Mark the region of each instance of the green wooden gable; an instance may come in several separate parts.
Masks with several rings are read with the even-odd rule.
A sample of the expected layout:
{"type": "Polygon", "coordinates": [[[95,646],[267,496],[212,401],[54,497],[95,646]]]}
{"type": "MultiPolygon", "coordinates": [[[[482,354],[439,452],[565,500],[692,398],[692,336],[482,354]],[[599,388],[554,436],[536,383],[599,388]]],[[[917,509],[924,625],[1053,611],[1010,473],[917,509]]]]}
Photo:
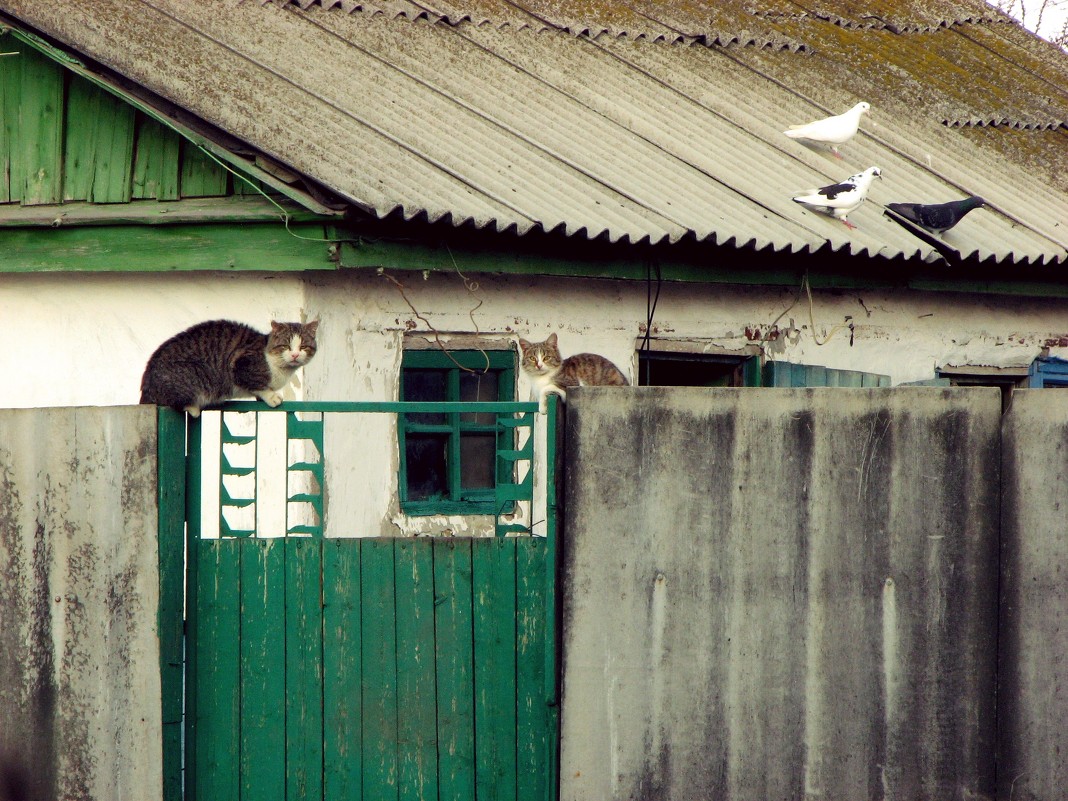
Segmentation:
{"type": "Polygon", "coordinates": [[[221,197],[257,191],[249,182],[235,177],[195,145],[127,103],[11,37],[4,37],[0,62],[0,107],[3,119],[0,135],[0,202],[34,205],[83,201],[95,203],[127,203],[137,199],[176,200],[184,198],[221,197]]]}
{"type": "Polygon", "coordinates": [[[0,27],[0,272],[79,271],[276,270],[335,269],[335,232],[329,227],[337,212],[315,201],[261,165],[269,160],[233,153],[140,98],[100,79],[76,60],[26,32],[0,27]]]}

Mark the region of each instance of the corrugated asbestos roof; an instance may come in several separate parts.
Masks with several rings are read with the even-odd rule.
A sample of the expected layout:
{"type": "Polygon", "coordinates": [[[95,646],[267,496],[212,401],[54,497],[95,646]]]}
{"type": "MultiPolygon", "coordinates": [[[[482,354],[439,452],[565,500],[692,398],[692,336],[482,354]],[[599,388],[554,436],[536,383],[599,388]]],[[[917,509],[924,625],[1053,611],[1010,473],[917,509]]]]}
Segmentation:
{"type": "Polygon", "coordinates": [[[934,249],[881,214],[888,202],[940,202],[978,193],[990,202],[942,238],[964,257],[1031,262],[1068,261],[1068,58],[977,0],[899,0],[880,4],[878,15],[862,0],[705,0],[577,3],[564,0],[492,0],[263,2],[163,0],[81,0],[77,3],[0,0],[0,9],[315,179],[373,216],[419,216],[505,231],[561,230],[572,236],[652,243],[694,240],[804,253],[829,245],[853,254],[934,258],[934,249]],[[884,170],[863,207],[850,216],[858,230],[801,208],[789,198],[800,190],[840,180],[873,164],[884,170]],[[782,136],[785,127],[848,109],[862,99],[874,108],[839,160],[782,136]]]}

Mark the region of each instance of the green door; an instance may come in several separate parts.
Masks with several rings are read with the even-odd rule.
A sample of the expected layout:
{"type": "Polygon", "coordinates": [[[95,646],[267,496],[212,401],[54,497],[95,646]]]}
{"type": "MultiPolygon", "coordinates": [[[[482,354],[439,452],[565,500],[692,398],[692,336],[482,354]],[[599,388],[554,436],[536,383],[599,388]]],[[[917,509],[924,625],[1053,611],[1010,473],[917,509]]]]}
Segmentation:
{"type": "MultiPolygon", "coordinates": [[[[395,799],[552,801],[556,796],[558,727],[555,639],[555,502],[550,457],[545,536],[382,538],[323,538],[321,525],[287,524],[287,536],[260,539],[254,530],[222,522],[219,536],[203,537],[200,530],[201,423],[190,420],[188,464],[184,782],[179,738],[169,733],[165,750],[167,800],[188,799],[326,799],[340,801],[395,799]]],[[[322,511],[322,437],[314,428],[333,413],[395,413],[427,410],[408,404],[289,404],[275,412],[256,404],[234,405],[268,414],[289,414],[291,437],[315,441],[316,458],[302,457],[286,469],[317,473],[317,492],[287,490],[289,496],[322,511]],[[310,424],[296,419],[296,411],[327,411],[310,424]]],[[[533,501],[532,474],[510,463],[500,474],[517,477],[499,488],[502,505],[533,501]]],[[[533,424],[535,404],[492,404],[504,430],[533,424]]],[[[173,726],[177,646],[164,644],[164,679],[168,726],[173,726]]],[[[239,510],[256,500],[221,490],[220,506],[239,510]]],[[[529,448],[501,448],[501,460],[533,460],[533,436],[529,448]]],[[[161,410],[161,435],[170,424],[173,443],[182,427],[161,410]]],[[[220,475],[238,475],[258,467],[233,467],[223,455],[220,475]]],[[[232,434],[221,425],[221,442],[246,442],[248,434],[232,434]]],[[[173,563],[174,547],[160,551],[173,563]]],[[[175,604],[173,586],[163,592],[175,604]]]]}

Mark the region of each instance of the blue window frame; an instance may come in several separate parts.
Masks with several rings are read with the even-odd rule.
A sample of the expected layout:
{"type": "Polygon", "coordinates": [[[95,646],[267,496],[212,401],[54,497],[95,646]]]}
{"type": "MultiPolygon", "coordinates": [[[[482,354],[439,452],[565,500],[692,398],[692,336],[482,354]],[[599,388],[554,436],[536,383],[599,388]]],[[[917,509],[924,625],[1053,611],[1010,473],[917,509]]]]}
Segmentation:
{"type": "Polygon", "coordinates": [[[1028,383],[1028,388],[1068,388],[1068,361],[1057,357],[1038,357],[1032,363],[1029,370],[1028,383]]]}

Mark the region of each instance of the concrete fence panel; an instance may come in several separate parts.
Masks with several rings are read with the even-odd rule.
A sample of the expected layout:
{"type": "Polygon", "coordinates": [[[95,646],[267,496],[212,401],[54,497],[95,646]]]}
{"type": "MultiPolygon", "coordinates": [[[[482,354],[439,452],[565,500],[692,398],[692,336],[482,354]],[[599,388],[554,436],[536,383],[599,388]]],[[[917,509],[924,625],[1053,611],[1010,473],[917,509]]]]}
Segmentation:
{"type": "Polygon", "coordinates": [[[770,799],[888,799],[945,801],[993,797],[1000,469],[1000,396],[992,389],[613,390],[594,388],[569,392],[565,492],[562,798],[766,801],[770,799]]]}
{"type": "Polygon", "coordinates": [[[1068,491],[1068,394],[1058,390],[1030,390],[1016,393],[1004,425],[1001,609],[999,687],[999,798],[1015,801],[1058,801],[1068,796],[1068,491]]]}
{"type": "Polygon", "coordinates": [[[156,521],[156,415],[153,407],[0,410],[0,762],[0,796],[7,790],[31,801],[89,800],[108,801],[143,801],[162,797],[159,652],[156,628],[158,589],[156,521]]]}

